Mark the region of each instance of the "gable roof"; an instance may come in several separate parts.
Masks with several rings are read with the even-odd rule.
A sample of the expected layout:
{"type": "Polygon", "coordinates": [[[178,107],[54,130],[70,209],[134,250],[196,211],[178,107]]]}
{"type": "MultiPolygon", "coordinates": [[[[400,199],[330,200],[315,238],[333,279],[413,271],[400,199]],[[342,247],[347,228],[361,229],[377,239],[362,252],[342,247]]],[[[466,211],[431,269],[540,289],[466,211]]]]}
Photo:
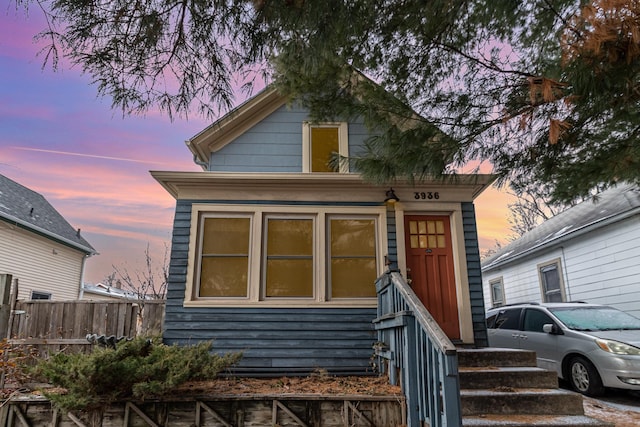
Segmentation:
{"type": "Polygon", "coordinates": [[[187,146],[194,156],[195,163],[207,163],[209,159],[209,153],[215,152],[221,149],[247,130],[287,103],[287,98],[282,95],[273,86],[269,86],[255,96],[249,99],[185,142],[187,146]]]}
{"type": "Polygon", "coordinates": [[[96,254],[95,250],[80,234],[80,230],[75,230],[53,206],[41,195],[0,174],[0,219],[64,244],[87,254],[96,254]]]}
{"type": "MultiPolygon", "coordinates": [[[[206,170],[211,154],[221,149],[268,116],[292,100],[280,93],[274,84],[270,84],[256,95],[250,98],[185,142],[187,146],[194,156],[194,162],[206,170]]],[[[357,70],[351,70],[351,76],[352,82],[365,82],[380,87],[375,82],[357,70]]],[[[405,127],[411,127],[410,122],[421,117],[412,110],[413,117],[401,117],[405,127]]]]}
{"type": "Polygon", "coordinates": [[[500,267],[564,241],[577,237],[591,231],[640,213],[640,189],[635,184],[623,184],[602,192],[590,200],[585,201],[564,211],[541,224],[500,250],[482,263],[482,270],[485,271],[500,267]]]}

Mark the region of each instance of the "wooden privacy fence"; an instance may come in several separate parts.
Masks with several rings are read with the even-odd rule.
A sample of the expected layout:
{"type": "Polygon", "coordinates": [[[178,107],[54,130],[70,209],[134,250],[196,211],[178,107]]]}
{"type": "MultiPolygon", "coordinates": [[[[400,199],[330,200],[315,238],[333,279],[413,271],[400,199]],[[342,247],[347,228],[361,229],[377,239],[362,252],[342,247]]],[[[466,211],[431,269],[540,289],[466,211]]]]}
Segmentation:
{"type": "Polygon", "coordinates": [[[92,343],[87,339],[88,335],[122,338],[131,338],[141,335],[157,335],[161,333],[164,310],[164,301],[160,300],[145,301],[140,303],[133,301],[114,302],[110,301],[48,301],[35,300],[31,301],[16,301],[11,324],[10,343],[35,346],[43,356],[55,352],[62,351],[81,352],[90,350],[92,343]]]}

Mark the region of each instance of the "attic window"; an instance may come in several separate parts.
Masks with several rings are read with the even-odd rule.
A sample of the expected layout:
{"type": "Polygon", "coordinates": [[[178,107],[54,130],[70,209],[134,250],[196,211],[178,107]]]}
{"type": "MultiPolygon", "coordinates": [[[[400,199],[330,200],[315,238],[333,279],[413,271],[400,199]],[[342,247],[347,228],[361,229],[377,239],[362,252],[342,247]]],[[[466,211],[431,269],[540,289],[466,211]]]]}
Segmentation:
{"type": "Polygon", "coordinates": [[[308,122],[303,122],[303,172],[335,172],[348,173],[348,165],[341,165],[338,171],[330,166],[330,161],[334,153],[338,153],[342,156],[348,156],[348,126],[346,122],[336,123],[332,123],[312,124],[308,122]]]}

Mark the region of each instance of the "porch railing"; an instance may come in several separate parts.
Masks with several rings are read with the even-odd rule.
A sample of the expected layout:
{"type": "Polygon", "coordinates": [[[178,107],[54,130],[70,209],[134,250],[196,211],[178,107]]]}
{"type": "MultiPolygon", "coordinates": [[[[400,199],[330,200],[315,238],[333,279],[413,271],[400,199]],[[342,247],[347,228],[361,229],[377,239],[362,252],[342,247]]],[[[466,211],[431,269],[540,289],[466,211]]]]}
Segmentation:
{"type": "Polygon", "coordinates": [[[390,383],[397,384],[399,380],[406,398],[407,412],[407,423],[409,427],[428,426],[461,426],[461,415],[460,391],[456,348],[442,330],[401,275],[395,271],[379,277],[376,283],[378,298],[378,312],[374,324],[378,334],[376,350],[381,370],[389,375],[390,383]]]}

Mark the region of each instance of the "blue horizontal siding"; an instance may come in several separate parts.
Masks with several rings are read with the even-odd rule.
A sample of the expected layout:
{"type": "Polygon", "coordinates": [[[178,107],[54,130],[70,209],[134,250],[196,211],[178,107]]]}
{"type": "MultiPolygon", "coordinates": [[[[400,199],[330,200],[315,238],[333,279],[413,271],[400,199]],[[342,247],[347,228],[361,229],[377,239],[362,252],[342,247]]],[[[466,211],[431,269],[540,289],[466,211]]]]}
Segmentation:
{"type": "MultiPolygon", "coordinates": [[[[209,170],[227,172],[302,172],[302,134],[303,122],[309,120],[308,112],[298,106],[291,107],[283,106],[237,138],[231,143],[211,155],[209,170]]],[[[358,155],[363,152],[364,142],[370,135],[361,119],[349,124],[349,131],[348,135],[350,155],[358,155]]]]}
{"type": "Polygon", "coordinates": [[[463,202],[461,206],[467,265],[471,311],[475,346],[482,347],[488,346],[488,342],[485,318],[485,312],[479,250],[477,236],[476,218],[474,205],[470,202],[463,202]]]}
{"type": "Polygon", "coordinates": [[[242,352],[244,357],[234,371],[238,374],[261,375],[284,375],[307,374],[317,369],[324,369],[331,373],[364,375],[371,372],[369,365],[376,336],[372,323],[376,315],[376,308],[338,308],[334,307],[302,308],[226,307],[184,307],[188,258],[188,244],[192,202],[187,200],[177,200],[170,261],[163,339],[166,344],[187,345],[202,341],[213,341],[214,351],[219,353],[242,352]]]}

